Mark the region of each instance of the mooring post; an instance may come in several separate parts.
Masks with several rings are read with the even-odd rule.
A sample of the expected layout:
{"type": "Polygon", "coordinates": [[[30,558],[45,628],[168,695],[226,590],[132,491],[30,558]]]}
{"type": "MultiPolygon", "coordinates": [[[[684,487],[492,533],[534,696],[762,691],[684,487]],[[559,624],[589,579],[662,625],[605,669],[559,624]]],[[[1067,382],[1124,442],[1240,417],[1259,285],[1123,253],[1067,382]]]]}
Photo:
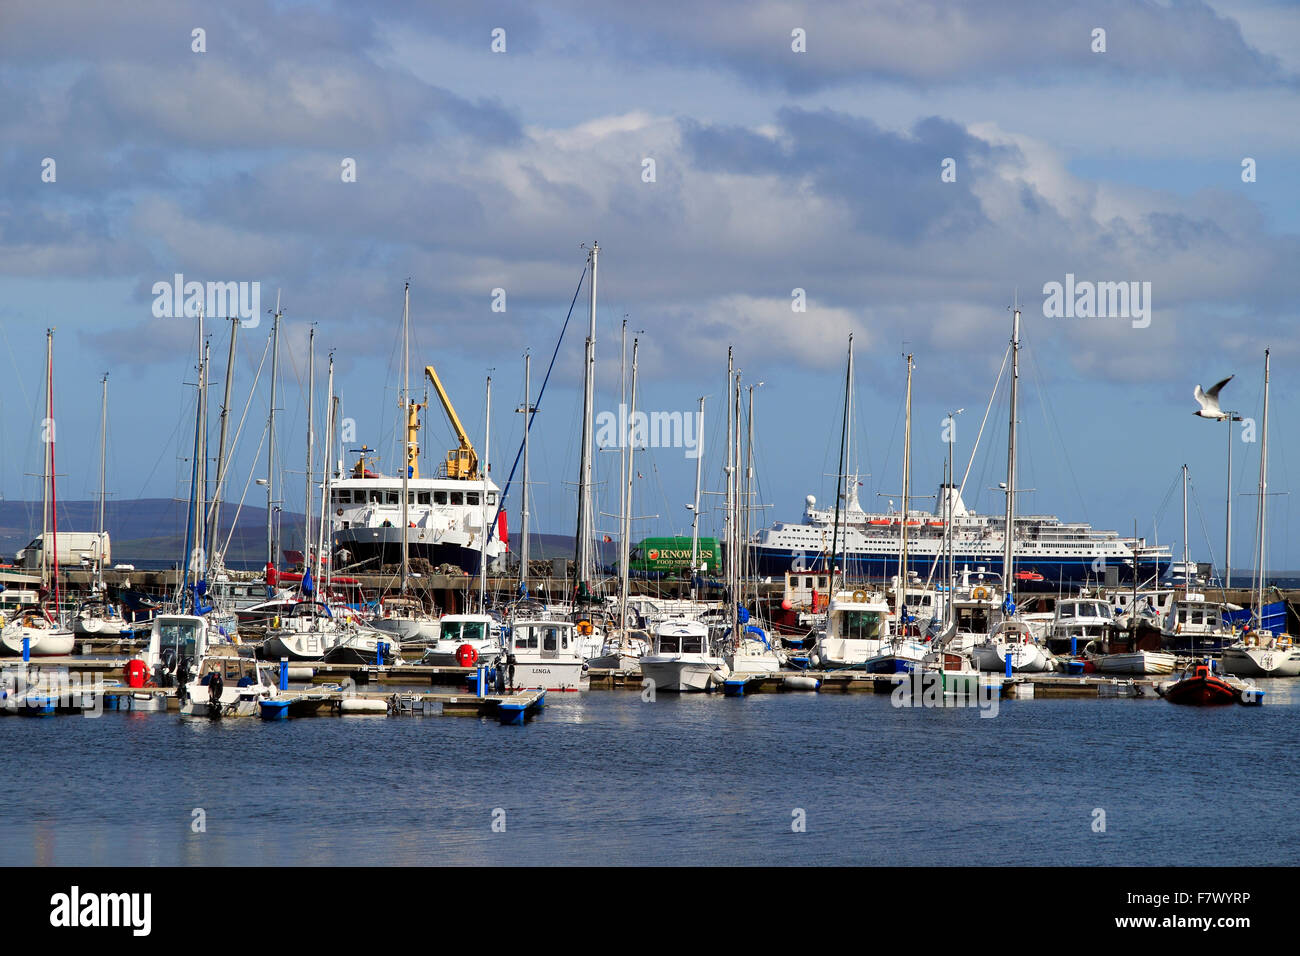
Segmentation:
{"type": "Polygon", "coordinates": [[[288,690],[288,657],[282,657],[280,662],[279,675],[279,690],[284,691],[288,690]]]}
{"type": "Polygon", "coordinates": [[[30,637],[24,635],[22,642],[22,658],[25,663],[30,661],[30,637]]]}
{"type": "Polygon", "coordinates": [[[1005,678],[1011,678],[1013,673],[1012,653],[1010,648],[1008,647],[1005,654],[1005,678]]]}
{"type": "Polygon", "coordinates": [[[376,662],[378,667],[384,667],[384,657],[385,643],[382,641],[377,641],[376,648],[377,646],[377,658],[376,662]]]}

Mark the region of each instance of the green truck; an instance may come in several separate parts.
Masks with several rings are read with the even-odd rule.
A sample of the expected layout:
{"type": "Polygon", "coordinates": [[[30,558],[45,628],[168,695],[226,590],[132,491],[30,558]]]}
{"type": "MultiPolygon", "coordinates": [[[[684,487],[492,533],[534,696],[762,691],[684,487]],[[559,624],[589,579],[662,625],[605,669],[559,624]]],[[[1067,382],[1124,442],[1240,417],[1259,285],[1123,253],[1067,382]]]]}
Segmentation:
{"type": "MultiPolygon", "coordinates": [[[[689,572],[692,556],[692,539],[688,536],[652,537],[644,539],[631,549],[629,564],[629,573],[635,575],[681,574],[689,572]]],[[[703,567],[706,573],[717,573],[721,564],[721,551],[716,539],[701,537],[698,542],[698,564],[703,567]]]]}

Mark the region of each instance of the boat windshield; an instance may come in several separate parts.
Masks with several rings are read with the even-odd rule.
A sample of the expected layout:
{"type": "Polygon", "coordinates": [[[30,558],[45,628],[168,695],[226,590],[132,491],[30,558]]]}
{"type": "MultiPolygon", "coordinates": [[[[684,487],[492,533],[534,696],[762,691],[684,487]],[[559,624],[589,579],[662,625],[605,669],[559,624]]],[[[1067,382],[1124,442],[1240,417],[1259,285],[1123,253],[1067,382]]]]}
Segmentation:
{"type": "Polygon", "coordinates": [[[879,637],[883,621],[881,611],[859,611],[849,610],[839,615],[839,637],[849,639],[875,639],[879,637]]]}
{"type": "Polygon", "coordinates": [[[159,625],[160,631],[160,649],[173,648],[178,658],[185,657],[194,658],[196,651],[196,643],[199,626],[196,622],[186,621],[171,622],[161,621],[159,625]]]}
{"type": "Polygon", "coordinates": [[[449,641],[481,641],[485,639],[486,622],[480,621],[457,621],[443,624],[443,634],[449,641]]]}

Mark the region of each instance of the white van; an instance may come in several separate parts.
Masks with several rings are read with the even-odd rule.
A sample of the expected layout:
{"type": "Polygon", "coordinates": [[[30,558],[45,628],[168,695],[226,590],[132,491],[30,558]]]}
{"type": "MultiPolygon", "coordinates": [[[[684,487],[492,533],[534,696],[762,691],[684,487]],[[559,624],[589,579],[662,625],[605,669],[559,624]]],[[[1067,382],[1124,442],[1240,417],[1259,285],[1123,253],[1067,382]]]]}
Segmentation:
{"type": "MultiPolygon", "coordinates": [[[[106,567],[111,561],[111,546],[108,532],[59,532],[57,540],[57,559],[60,567],[79,566],[87,562],[94,563],[102,559],[106,567]]],[[[17,567],[25,569],[36,569],[40,567],[43,547],[49,547],[52,558],[55,544],[53,532],[46,532],[43,539],[38,536],[16,555],[14,562],[17,567]]]]}

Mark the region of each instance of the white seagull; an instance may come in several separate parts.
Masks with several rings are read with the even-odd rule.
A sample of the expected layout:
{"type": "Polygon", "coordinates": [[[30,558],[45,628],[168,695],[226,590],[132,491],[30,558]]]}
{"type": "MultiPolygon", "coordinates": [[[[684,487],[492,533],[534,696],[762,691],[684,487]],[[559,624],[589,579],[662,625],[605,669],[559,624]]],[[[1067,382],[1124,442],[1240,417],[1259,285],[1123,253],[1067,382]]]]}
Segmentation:
{"type": "Polygon", "coordinates": [[[1194,413],[1196,416],[1214,420],[1222,420],[1228,417],[1228,413],[1221,410],[1219,400],[1219,392],[1235,375],[1230,375],[1206,391],[1198,384],[1194,391],[1194,397],[1200,406],[1200,410],[1194,413]]]}

